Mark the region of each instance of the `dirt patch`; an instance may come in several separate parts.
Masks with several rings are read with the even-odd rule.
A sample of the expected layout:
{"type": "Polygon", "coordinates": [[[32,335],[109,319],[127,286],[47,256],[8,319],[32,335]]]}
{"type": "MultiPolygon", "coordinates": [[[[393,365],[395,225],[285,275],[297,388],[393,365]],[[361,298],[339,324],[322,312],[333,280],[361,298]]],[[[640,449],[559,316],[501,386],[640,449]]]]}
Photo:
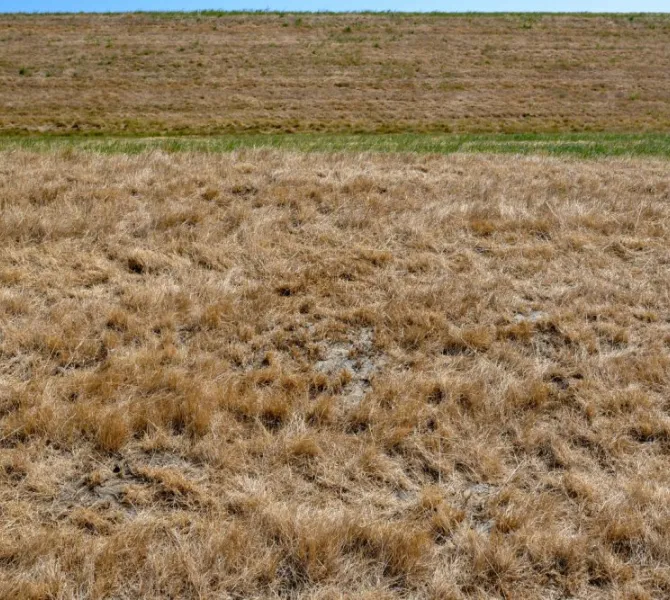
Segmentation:
{"type": "Polygon", "coordinates": [[[314,369],[318,372],[331,376],[337,375],[344,371],[348,372],[351,378],[343,387],[340,397],[347,402],[356,403],[360,402],[370,388],[372,379],[383,363],[383,358],[377,355],[374,350],[373,339],[374,334],[372,328],[362,328],[356,332],[345,342],[324,342],[323,347],[324,358],[315,362],[314,369]]]}
{"type": "Polygon", "coordinates": [[[199,485],[204,479],[203,474],[185,461],[177,459],[167,461],[161,459],[157,461],[148,460],[147,464],[133,463],[125,460],[118,462],[107,468],[101,468],[91,472],[63,489],[59,501],[65,512],[83,507],[98,510],[116,509],[131,517],[136,515],[139,510],[155,502],[166,502],[172,506],[186,506],[200,501],[203,495],[199,485]]]}

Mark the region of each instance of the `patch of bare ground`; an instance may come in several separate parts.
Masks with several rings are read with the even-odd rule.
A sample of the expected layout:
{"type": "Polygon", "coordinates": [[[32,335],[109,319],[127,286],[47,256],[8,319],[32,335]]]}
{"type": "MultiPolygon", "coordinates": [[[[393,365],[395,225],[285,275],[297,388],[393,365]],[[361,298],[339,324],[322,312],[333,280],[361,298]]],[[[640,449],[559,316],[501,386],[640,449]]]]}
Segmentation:
{"type": "Polygon", "coordinates": [[[133,157],[73,153],[35,154],[17,151],[0,154],[0,596],[4,598],[554,598],[667,598],[670,594],[670,184],[667,162],[624,160],[578,162],[537,157],[358,155],[311,155],[261,151],[218,155],[149,153],[133,157]]]}
{"type": "Polygon", "coordinates": [[[670,132],[670,17],[666,15],[478,15],[474,16],[396,15],[313,15],[263,14],[195,16],[137,14],[81,15],[0,15],[0,132],[177,134],[181,133],[270,132],[551,132],[590,131],[633,132],[670,132]]]}

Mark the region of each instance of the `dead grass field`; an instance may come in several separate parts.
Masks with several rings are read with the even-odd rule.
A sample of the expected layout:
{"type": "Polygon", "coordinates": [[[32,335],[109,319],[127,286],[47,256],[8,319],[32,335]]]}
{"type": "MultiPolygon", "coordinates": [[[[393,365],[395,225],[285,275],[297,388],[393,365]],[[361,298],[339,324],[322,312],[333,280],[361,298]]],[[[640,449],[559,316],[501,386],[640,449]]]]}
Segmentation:
{"type": "Polygon", "coordinates": [[[670,131],[670,19],[667,15],[593,16],[504,15],[496,16],[300,15],[231,15],[219,16],[127,14],[42,16],[0,15],[0,132],[207,133],[254,131],[271,132],[319,131],[342,132],[442,131],[463,132],[670,131]]]}
{"type": "Polygon", "coordinates": [[[670,597],[670,181],[667,161],[614,159],[584,162],[542,157],[303,154],[265,150],[216,155],[189,153],[104,156],[69,150],[45,154],[17,151],[0,154],[0,598],[352,598],[661,599],[670,597]]]}

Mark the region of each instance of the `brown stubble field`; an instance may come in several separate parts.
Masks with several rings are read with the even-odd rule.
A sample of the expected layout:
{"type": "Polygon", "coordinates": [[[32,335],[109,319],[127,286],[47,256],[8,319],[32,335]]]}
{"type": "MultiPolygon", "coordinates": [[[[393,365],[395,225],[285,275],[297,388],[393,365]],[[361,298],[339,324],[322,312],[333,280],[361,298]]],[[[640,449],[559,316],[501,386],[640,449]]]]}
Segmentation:
{"type": "Polygon", "coordinates": [[[321,131],[336,132],[567,132],[571,131],[670,132],[670,20],[667,15],[631,16],[480,16],[316,15],[267,14],[214,16],[117,15],[0,15],[0,132],[125,133],[129,134],[321,131]]]}
{"type": "Polygon", "coordinates": [[[71,152],[4,152],[0,158],[0,587],[1,598],[518,598],[661,599],[670,596],[670,183],[666,161],[628,159],[585,161],[532,157],[305,154],[261,150],[218,155],[145,153],[135,157],[71,152]]]}

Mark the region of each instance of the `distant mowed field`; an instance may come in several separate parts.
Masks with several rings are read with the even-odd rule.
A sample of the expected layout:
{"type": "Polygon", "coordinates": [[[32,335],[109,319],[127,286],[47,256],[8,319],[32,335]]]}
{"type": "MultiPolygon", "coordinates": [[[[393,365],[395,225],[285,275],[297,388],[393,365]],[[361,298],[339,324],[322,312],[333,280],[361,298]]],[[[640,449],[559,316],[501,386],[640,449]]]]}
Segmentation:
{"type": "Polygon", "coordinates": [[[513,15],[486,16],[394,15],[307,15],[273,14],[234,15],[125,14],[119,15],[0,15],[0,132],[89,132],[154,134],[167,133],[284,132],[552,132],[575,131],[670,132],[670,19],[667,15],[583,16],[513,15]]]}
{"type": "Polygon", "coordinates": [[[49,152],[0,152],[0,598],[142,598],[231,599],[235,598],[590,599],[667,599],[670,595],[670,185],[667,161],[654,159],[573,160],[535,156],[315,154],[262,150],[217,154],[152,152],[105,155],[68,149],[49,152]]]}

